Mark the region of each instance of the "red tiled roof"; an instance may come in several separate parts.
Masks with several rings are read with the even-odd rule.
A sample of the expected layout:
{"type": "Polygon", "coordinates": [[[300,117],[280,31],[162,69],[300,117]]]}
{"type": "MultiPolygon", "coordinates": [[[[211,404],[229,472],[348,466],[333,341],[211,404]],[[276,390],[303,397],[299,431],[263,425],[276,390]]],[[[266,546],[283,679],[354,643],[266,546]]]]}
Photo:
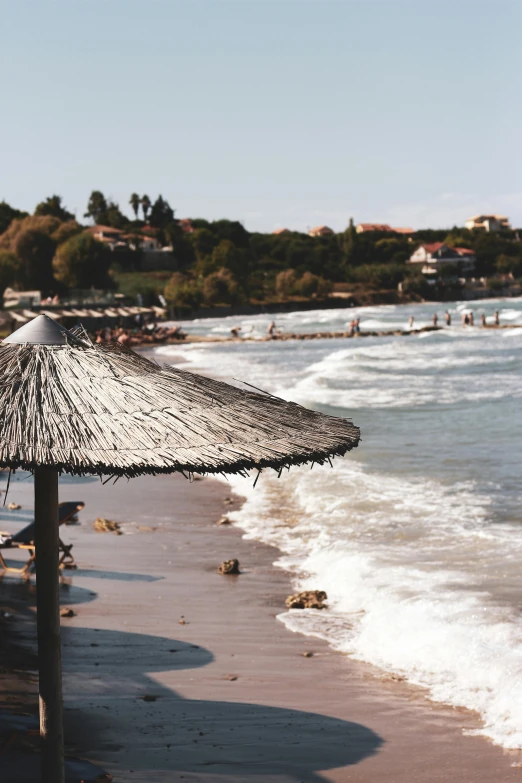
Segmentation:
{"type": "Polygon", "coordinates": [[[322,226],[317,226],[311,229],[310,228],[309,234],[312,235],[320,233],[334,233],[332,229],[329,227],[325,225],[320,225],[322,226]]]}
{"type": "Polygon", "coordinates": [[[411,234],[415,233],[415,229],[411,228],[395,227],[393,227],[390,229],[396,233],[403,234],[411,234]]]}
{"type": "Polygon", "coordinates": [[[451,248],[453,249],[460,255],[475,255],[475,251],[471,250],[473,249],[458,247],[454,247],[456,248],[451,248]]]}
{"type": "Polygon", "coordinates": [[[271,233],[275,235],[286,233],[290,233],[290,230],[287,228],[277,228],[271,233]]]}
{"type": "Polygon", "coordinates": [[[428,253],[432,254],[442,248],[446,244],[443,242],[433,242],[435,243],[430,243],[421,245],[420,247],[423,247],[428,253]]]}
{"type": "Polygon", "coordinates": [[[95,225],[87,227],[86,231],[87,231],[93,234],[98,233],[105,233],[122,234],[123,232],[122,230],[108,226],[102,225],[95,225]]]}

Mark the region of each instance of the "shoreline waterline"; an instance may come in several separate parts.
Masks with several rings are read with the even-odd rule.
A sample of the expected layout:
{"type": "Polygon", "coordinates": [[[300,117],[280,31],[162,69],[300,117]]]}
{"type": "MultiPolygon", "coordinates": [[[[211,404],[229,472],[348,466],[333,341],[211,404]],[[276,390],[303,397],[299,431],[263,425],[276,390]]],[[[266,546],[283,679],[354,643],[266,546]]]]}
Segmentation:
{"type": "MultiPolygon", "coordinates": [[[[80,515],[81,524],[62,531],[65,539],[73,544],[79,570],[63,574],[62,603],[73,607],[76,615],[62,622],[68,749],[109,771],[119,783],[168,783],[182,775],[200,783],[289,779],[336,783],[402,783],[409,779],[424,783],[453,779],[478,783],[515,783],[521,754],[504,752],[472,734],[479,727],[474,713],[428,702],[420,690],[331,650],[325,641],[291,633],[275,619],[291,589],[288,573],[272,566],[278,550],[247,538],[237,526],[215,525],[220,515],[238,512],[240,504],[229,486],[210,478],[192,484],[178,476],[141,477],[123,486],[69,478],[61,487],[62,500],[82,499],[87,505],[80,515]],[[94,532],[91,522],[98,514],[120,521],[122,536],[94,532]],[[216,564],[232,555],[239,558],[243,573],[235,578],[217,575],[216,564]]],[[[31,484],[15,476],[9,494],[30,514],[31,484]]],[[[22,629],[23,644],[31,643],[27,627],[22,629]]]]}

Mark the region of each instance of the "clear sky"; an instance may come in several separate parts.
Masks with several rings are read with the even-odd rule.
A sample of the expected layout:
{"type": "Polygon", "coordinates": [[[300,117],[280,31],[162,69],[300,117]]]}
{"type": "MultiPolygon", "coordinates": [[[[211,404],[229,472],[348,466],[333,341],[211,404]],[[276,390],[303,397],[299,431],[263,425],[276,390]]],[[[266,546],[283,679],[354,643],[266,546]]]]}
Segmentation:
{"type": "Polygon", "coordinates": [[[462,225],[467,216],[483,211],[506,213],[515,225],[522,226],[522,166],[519,148],[522,135],[522,0],[199,0],[0,0],[1,120],[0,198],[29,211],[48,194],[59,193],[68,208],[82,216],[91,189],[100,189],[129,213],[128,198],[133,191],[166,197],[179,216],[240,219],[251,230],[269,231],[284,226],[298,230],[325,223],[341,231],[352,215],[356,222],[377,221],[413,227],[462,225]]]}

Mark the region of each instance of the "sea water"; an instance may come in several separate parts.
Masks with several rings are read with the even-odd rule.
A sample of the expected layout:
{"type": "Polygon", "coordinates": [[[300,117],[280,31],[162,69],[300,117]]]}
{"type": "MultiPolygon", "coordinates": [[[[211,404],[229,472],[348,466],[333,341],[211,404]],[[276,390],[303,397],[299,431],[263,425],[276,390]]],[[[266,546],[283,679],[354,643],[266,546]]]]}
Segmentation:
{"type": "MultiPolygon", "coordinates": [[[[522,746],[522,299],[362,308],[289,313],[275,317],[277,327],[296,333],[346,329],[350,320],[359,315],[362,331],[406,328],[411,314],[417,326],[429,324],[436,310],[440,319],[447,307],[452,317],[452,327],[408,336],[281,342],[242,342],[167,346],[156,349],[156,359],[191,368],[237,384],[242,380],[282,397],[333,415],[351,417],[363,432],[361,446],[331,466],[294,467],[280,478],[268,470],[253,489],[253,479],[231,478],[231,487],[247,501],[232,517],[250,537],[276,545],[282,553],[277,564],[291,572],[297,589],[319,589],[327,591],[329,611],[289,611],[278,616],[291,630],[324,638],[336,649],[424,687],[432,699],[477,710],[483,721],[482,733],[508,749],[522,746]],[[500,322],[516,328],[496,330],[461,326],[462,312],[473,309],[476,324],[484,312],[492,323],[494,310],[500,310],[500,322]]],[[[183,324],[189,333],[226,334],[236,324],[253,337],[265,335],[271,316],[199,320],[183,324]]]]}

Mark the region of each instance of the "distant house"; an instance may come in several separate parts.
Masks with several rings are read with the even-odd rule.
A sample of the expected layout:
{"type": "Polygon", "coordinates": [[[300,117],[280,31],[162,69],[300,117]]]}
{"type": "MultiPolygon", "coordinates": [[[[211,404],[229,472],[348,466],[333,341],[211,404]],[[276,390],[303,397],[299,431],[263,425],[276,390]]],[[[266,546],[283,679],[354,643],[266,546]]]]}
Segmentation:
{"type": "Polygon", "coordinates": [[[393,230],[390,225],[386,224],[363,223],[359,223],[356,227],[356,233],[362,233],[379,231],[382,232],[390,232],[393,230]]]}
{"type": "Polygon", "coordinates": [[[496,214],[492,215],[477,215],[470,218],[465,222],[465,227],[470,230],[477,229],[489,232],[495,232],[504,229],[512,229],[508,218],[504,216],[496,214]]]}
{"type": "Polygon", "coordinates": [[[86,231],[89,233],[98,241],[108,245],[112,250],[122,242],[123,231],[112,227],[100,225],[96,225],[87,228],[86,231]]]}
{"type": "Polygon", "coordinates": [[[308,231],[309,236],[316,237],[321,237],[333,235],[334,231],[328,226],[323,225],[319,226],[313,228],[308,231]]]}
{"type": "Polygon", "coordinates": [[[156,252],[162,249],[160,244],[156,237],[136,234],[125,234],[121,236],[121,244],[126,243],[130,249],[134,250],[138,249],[147,252],[156,252]]]}
{"type": "Polygon", "coordinates": [[[4,308],[21,307],[29,308],[41,305],[41,291],[37,290],[20,291],[16,291],[8,286],[3,293],[3,304],[4,308]]]}
{"type": "Polygon", "coordinates": [[[454,248],[449,246],[442,242],[436,242],[419,245],[410,257],[408,263],[413,264],[422,264],[422,272],[427,275],[432,275],[438,272],[443,266],[452,264],[458,267],[459,273],[464,274],[471,273],[474,269],[476,260],[474,252],[467,248],[454,248]]]}
{"type": "Polygon", "coordinates": [[[393,227],[388,224],[360,223],[356,226],[356,233],[377,232],[386,232],[407,235],[415,233],[415,229],[411,228],[393,227]]]}
{"type": "Polygon", "coordinates": [[[283,227],[284,228],[278,228],[271,232],[274,235],[288,234],[292,232],[287,228],[283,227]]]}

